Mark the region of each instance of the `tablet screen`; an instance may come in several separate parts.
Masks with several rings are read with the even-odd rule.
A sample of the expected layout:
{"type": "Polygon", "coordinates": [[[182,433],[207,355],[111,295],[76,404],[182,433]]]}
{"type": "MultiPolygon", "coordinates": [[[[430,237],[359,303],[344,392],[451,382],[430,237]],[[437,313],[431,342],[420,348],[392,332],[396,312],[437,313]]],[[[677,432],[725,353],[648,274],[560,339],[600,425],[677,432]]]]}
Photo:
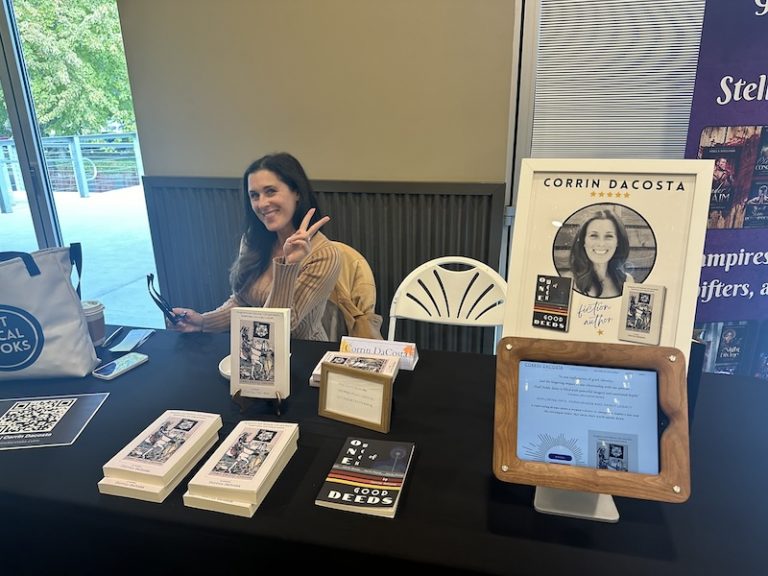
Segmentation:
{"type": "Polygon", "coordinates": [[[521,360],[519,364],[517,451],[518,458],[522,460],[659,475],[658,379],[656,371],[621,368],[578,365],[521,360]]]}

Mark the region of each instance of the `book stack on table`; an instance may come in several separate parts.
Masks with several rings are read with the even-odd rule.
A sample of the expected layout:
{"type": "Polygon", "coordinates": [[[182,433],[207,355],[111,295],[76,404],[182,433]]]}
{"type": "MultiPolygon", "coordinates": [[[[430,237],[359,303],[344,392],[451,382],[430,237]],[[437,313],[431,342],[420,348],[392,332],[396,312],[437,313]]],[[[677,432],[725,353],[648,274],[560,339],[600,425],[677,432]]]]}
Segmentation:
{"type": "Polygon", "coordinates": [[[131,441],[103,466],[104,478],[98,482],[99,491],[104,494],[133,498],[161,503],[191,471],[195,465],[217,441],[222,422],[219,414],[177,410],[167,410],[131,441]]]}
{"type": "Polygon", "coordinates": [[[251,518],[291,458],[296,451],[299,432],[298,424],[292,423],[257,421],[242,421],[234,429],[190,481],[183,498],[185,506],[251,518]]]}

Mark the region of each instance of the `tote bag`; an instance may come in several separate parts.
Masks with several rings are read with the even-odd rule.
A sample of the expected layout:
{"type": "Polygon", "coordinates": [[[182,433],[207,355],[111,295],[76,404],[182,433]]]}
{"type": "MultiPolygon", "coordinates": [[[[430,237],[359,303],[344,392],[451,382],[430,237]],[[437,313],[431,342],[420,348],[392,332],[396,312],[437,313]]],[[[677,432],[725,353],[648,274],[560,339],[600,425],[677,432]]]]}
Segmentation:
{"type": "Polygon", "coordinates": [[[82,377],[90,373],[97,364],[96,353],[88,332],[87,324],[78,293],[72,284],[72,264],[77,262],[78,280],[80,271],[80,244],[74,244],[70,247],[44,249],[32,253],[0,252],[0,381],[39,378],[66,377],[82,377]]]}

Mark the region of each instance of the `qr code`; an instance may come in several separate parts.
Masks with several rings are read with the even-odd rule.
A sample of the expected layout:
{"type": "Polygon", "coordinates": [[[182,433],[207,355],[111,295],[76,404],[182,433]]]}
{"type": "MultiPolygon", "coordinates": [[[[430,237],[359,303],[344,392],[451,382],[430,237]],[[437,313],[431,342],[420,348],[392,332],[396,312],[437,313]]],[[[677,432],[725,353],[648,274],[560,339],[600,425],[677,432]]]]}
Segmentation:
{"type": "Polygon", "coordinates": [[[6,412],[0,418],[0,435],[24,433],[39,433],[52,431],[56,425],[77,400],[76,398],[18,401],[6,412]]]}

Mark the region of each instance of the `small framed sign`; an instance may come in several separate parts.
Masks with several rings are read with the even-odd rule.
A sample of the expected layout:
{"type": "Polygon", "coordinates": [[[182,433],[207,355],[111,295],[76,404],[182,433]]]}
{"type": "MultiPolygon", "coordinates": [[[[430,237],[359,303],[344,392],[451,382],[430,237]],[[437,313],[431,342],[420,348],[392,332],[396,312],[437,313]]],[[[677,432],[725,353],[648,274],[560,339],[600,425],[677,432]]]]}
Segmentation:
{"type": "Polygon", "coordinates": [[[321,367],[320,397],[318,411],[319,415],[384,433],[389,432],[391,413],[393,378],[384,374],[359,369],[340,364],[324,362],[321,367]]]}

